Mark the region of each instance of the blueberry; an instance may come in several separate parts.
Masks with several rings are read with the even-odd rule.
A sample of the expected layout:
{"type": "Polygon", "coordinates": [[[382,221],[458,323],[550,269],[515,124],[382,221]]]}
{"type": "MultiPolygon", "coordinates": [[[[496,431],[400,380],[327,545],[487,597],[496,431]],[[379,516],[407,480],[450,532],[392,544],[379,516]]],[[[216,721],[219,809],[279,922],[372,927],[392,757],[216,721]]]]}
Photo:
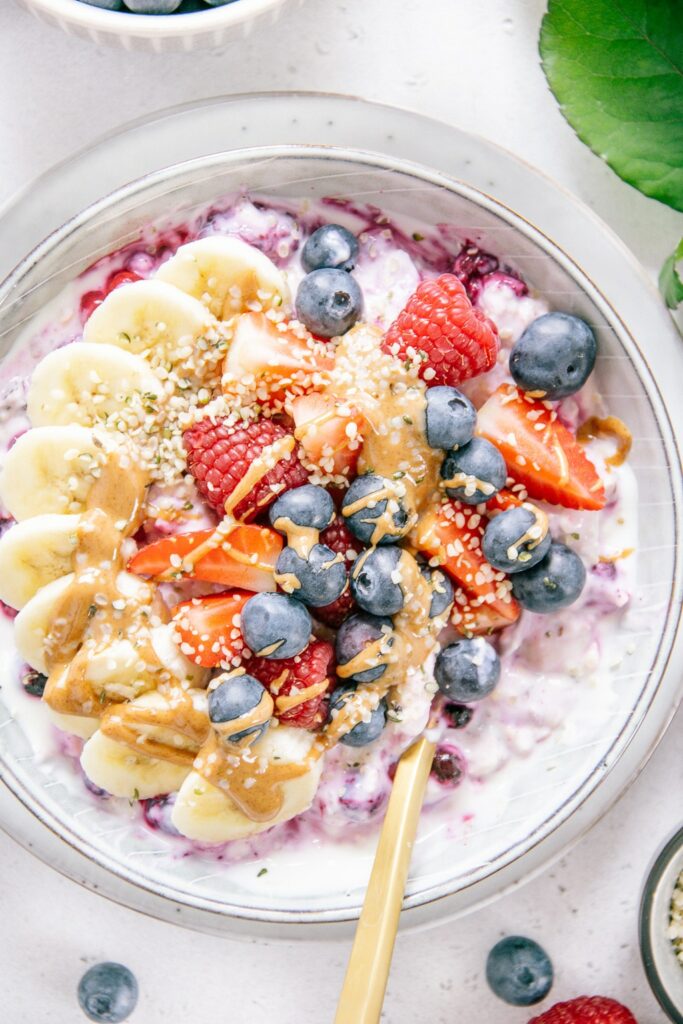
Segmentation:
{"type": "Polygon", "coordinates": [[[504,511],[495,516],[487,525],[482,542],[482,548],[485,558],[494,568],[506,573],[516,573],[534,567],[547,553],[551,544],[551,536],[547,528],[547,520],[540,521],[531,509],[523,507],[516,507],[504,511]]]}
{"type": "Polygon", "coordinates": [[[469,505],[475,505],[487,501],[505,485],[507,477],[505,462],[499,450],[487,440],[476,437],[460,449],[449,451],[441,466],[441,476],[447,482],[451,482],[451,486],[446,486],[446,492],[450,498],[456,498],[469,505]]]}
{"type": "Polygon", "coordinates": [[[353,277],[345,271],[328,268],[323,268],[312,272],[304,278],[298,288],[295,305],[298,319],[315,335],[326,338],[334,337],[345,334],[358,320],[362,311],[362,294],[359,286],[353,277]]]}
{"type": "Polygon", "coordinates": [[[445,786],[456,787],[462,779],[465,767],[463,757],[457,749],[449,744],[443,744],[437,747],[432,763],[430,774],[445,786]]]}
{"type": "Polygon", "coordinates": [[[336,224],[327,224],[315,230],[307,240],[302,251],[302,262],[307,273],[322,268],[332,268],[350,272],[354,267],[358,252],[358,243],[356,237],[344,227],[336,224]]]}
{"type": "Polygon", "coordinates": [[[323,487],[307,484],[288,491],[281,495],[271,507],[269,514],[271,524],[285,534],[289,525],[286,521],[297,526],[321,531],[330,525],[335,515],[334,503],[330,495],[323,487]],[[283,520],[279,527],[278,520],[283,520]]]}
{"type": "Polygon", "coordinates": [[[395,575],[399,571],[399,564],[404,553],[401,549],[391,546],[384,546],[371,549],[360,554],[351,570],[351,592],[359,607],[365,611],[378,616],[391,616],[400,611],[405,603],[404,593],[395,575]]]}
{"type": "Polygon", "coordinates": [[[434,618],[443,615],[454,600],[454,587],[448,575],[440,569],[425,564],[421,566],[422,575],[429,581],[432,588],[432,597],[430,606],[429,617],[434,618]]]}
{"type": "Polygon", "coordinates": [[[276,566],[276,581],[296,599],[311,607],[323,607],[330,604],[339,598],[347,586],[347,572],[345,560],[324,544],[315,544],[304,558],[291,546],[285,547],[279,556],[276,566]]]}
{"type": "Polygon", "coordinates": [[[342,514],[350,530],[362,543],[369,545],[397,543],[409,530],[413,524],[405,508],[402,496],[403,489],[400,484],[372,473],[368,473],[355,479],[347,491],[342,504],[342,514]]]}
{"type": "Polygon", "coordinates": [[[36,697],[42,697],[47,683],[47,677],[26,665],[22,667],[21,676],[21,683],[26,693],[36,697]]]}
{"type": "Polygon", "coordinates": [[[261,593],[248,600],[243,608],[241,616],[241,630],[245,642],[253,653],[273,660],[294,657],[306,647],[310,638],[312,625],[310,616],[303,604],[290,596],[274,593],[261,593]]]}
{"type": "Polygon", "coordinates": [[[129,10],[134,13],[156,15],[171,14],[175,12],[180,5],[181,0],[125,0],[126,5],[129,10]]]}
{"type": "Polygon", "coordinates": [[[472,440],[476,423],[476,410],[468,398],[455,388],[447,386],[436,386],[428,389],[426,395],[426,435],[428,443],[432,448],[447,450],[459,448],[472,440]]]}
{"type": "Polygon", "coordinates": [[[444,715],[450,727],[457,729],[464,728],[471,722],[474,712],[473,710],[465,705],[454,703],[446,703],[443,708],[444,715]]]}
{"type": "Polygon", "coordinates": [[[585,568],[579,556],[567,546],[557,542],[552,542],[548,552],[543,559],[532,568],[515,574],[512,581],[513,595],[523,607],[530,611],[540,613],[550,613],[568,606],[575,602],[583,590],[586,578],[585,568]]]}
{"type": "Polygon", "coordinates": [[[105,962],[93,966],[83,975],[78,985],[77,994],[80,1007],[89,1019],[100,1024],[117,1024],[126,1020],[134,1010],[138,999],[138,984],[132,972],[126,967],[117,963],[105,962]]]}
{"type": "Polygon", "coordinates": [[[393,625],[390,618],[373,616],[367,613],[361,612],[352,615],[343,622],[338,631],[336,639],[336,657],[339,676],[346,682],[355,684],[372,682],[380,678],[386,670],[386,664],[382,663],[356,672],[350,676],[345,676],[341,670],[370,645],[381,639],[385,642],[381,645],[387,649],[393,642],[393,625]]]}
{"type": "Polygon", "coordinates": [[[514,1006],[531,1006],[545,998],[551,989],[553,981],[553,969],[551,961],[543,949],[533,940],[519,936],[510,936],[503,939],[494,946],[488,955],[486,967],[486,975],[488,983],[494,993],[502,1000],[514,1006]]]}
{"type": "Polygon", "coordinates": [[[462,702],[474,702],[482,699],[492,692],[499,680],[501,670],[499,657],[489,642],[482,638],[477,637],[457,641],[442,649],[437,657],[435,667],[435,678],[441,692],[451,699],[462,702]]]}
{"type": "Polygon", "coordinates": [[[563,312],[553,312],[540,316],[528,326],[512,349],[509,364],[511,373],[516,383],[525,391],[542,393],[538,396],[554,400],[573,394],[583,386],[595,366],[597,351],[596,337],[589,325],[578,317],[563,312]]]}
{"type": "Polygon", "coordinates": [[[122,0],[81,0],[81,1],[91,6],[110,11],[123,11],[123,4],[122,0]]]}
{"type": "Polygon", "coordinates": [[[210,692],[208,700],[208,714],[212,723],[218,725],[227,725],[228,729],[220,729],[221,733],[232,742],[239,743],[248,737],[252,737],[252,742],[260,738],[269,726],[273,710],[272,698],[260,682],[249,674],[226,675],[217,678],[218,685],[210,692]],[[246,719],[254,720],[254,714],[261,720],[242,728],[246,719]],[[236,727],[236,731],[232,731],[231,725],[236,727]]]}
{"type": "MultiPolygon", "coordinates": [[[[372,710],[367,721],[361,721],[339,739],[342,744],[353,747],[363,747],[376,740],[382,732],[386,724],[387,710],[386,700],[382,699],[376,708],[372,710]]],[[[332,694],[330,700],[330,711],[341,708],[354,691],[352,687],[338,687],[332,694]]]]}

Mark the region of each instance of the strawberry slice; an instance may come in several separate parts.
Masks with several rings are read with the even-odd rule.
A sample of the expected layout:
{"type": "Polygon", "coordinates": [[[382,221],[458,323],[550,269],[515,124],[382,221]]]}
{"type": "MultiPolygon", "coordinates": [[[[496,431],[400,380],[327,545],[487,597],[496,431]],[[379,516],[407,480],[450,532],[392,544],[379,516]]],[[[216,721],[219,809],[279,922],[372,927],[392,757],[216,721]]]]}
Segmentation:
{"type": "Polygon", "coordinates": [[[174,607],[172,617],[176,632],[180,640],[180,648],[183,654],[196,664],[209,668],[224,664],[239,666],[245,645],[240,630],[240,615],[245,604],[253,594],[237,590],[200,598],[195,598],[181,603],[174,607]]]}
{"type": "Polygon", "coordinates": [[[486,515],[493,516],[499,512],[506,511],[512,508],[519,507],[527,500],[526,491],[522,490],[521,493],[516,493],[509,489],[504,488],[486,501],[486,515]]]}
{"type": "Polygon", "coordinates": [[[521,609],[517,602],[512,599],[504,617],[493,606],[486,603],[479,597],[473,597],[460,586],[455,592],[453,609],[451,615],[451,622],[458,632],[465,636],[480,635],[489,635],[498,630],[508,626],[521,615],[521,609]]]}
{"type": "Polygon", "coordinates": [[[233,337],[224,362],[223,390],[230,394],[239,393],[246,388],[255,390],[261,400],[282,401],[287,393],[302,394],[314,387],[326,383],[326,373],[333,367],[334,359],[328,346],[313,338],[301,325],[294,328],[284,323],[276,323],[263,313],[245,313],[237,318],[233,331],[233,337]]]}
{"type": "Polygon", "coordinates": [[[193,565],[184,561],[192,551],[213,536],[213,529],[175,535],[156,541],[139,550],[128,563],[128,570],[138,575],[156,577],[164,575],[171,580],[196,579],[255,592],[275,591],[276,587],[274,579],[274,568],[283,546],[282,537],[274,530],[253,525],[240,525],[231,532],[220,546],[208,552],[193,565]]]}
{"type": "Polygon", "coordinates": [[[551,404],[531,398],[513,385],[501,385],[478,411],[478,433],[496,445],[503,455],[510,475],[526,488],[530,497],[573,509],[601,510],[605,504],[604,486],[593,464],[588,458],[574,436],[559,420],[551,404]]]}
{"type": "Polygon", "coordinates": [[[411,541],[416,549],[431,559],[436,557],[440,566],[479,604],[486,605],[507,624],[516,620],[520,613],[517,603],[511,596],[511,584],[505,574],[494,569],[484,558],[481,546],[486,520],[472,507],[451,499],[443,503],[438,510],[423,516],[411,535],[411,541]]]}
{"type": "Polygon", "coordinates": [[[305,464],[309,463],[328,477],[341,476],[347,478],[355,474],[362,443],[360,432],[363,420],[357,410],[336,400],[333,396],[319,392],[312,392],[291,400],[288,404],[288,410],[295,423],[295,435],[305,452],[305,464]]]}

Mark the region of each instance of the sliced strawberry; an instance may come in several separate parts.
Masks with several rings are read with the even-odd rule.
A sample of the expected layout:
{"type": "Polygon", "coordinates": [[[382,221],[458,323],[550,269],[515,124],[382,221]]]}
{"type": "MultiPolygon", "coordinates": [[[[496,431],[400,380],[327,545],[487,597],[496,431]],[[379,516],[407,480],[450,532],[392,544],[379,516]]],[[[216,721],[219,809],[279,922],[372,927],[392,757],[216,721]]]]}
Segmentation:
{"type": "Polygon", "coordinates": [[[305,453],[304,463],[310,464],[327,477],[342,477],[349,478],[355,474],[362,443],[361,430],[363,419],[357,410],[336,400],[333,396],[319,392],[312,393],[292,399],[288,404],[288,410],[295,424],[295,436],[300,443],[305,453]]]}
{"type": "Polygon", "coordinates": [[[512,598],[504,616],[493,606],[484,602],[481,597],[473,597],[461,587],[456,589],[451,617],[451,622],[458,632],[465,636],[480,635],[489,635],[497,630],[507,627],[521,615],[521,607],[512,598]]]}
{"type": "Polygon", "coordinates": [[[473,598],[486,605],[509,624],[519,617],[519,609],[511,594],[511,584],[505,574],[494,569],[484,558],[481,545],[486,520],[472,507],[451,499],[443,503],[438,510],[423,516],[410,537],[416,549],[431,559],[436,558],[439,564],[473,598]]]}
{"type": "Polygon", "coordinates": [[[527,498],[526,491],[522,489],[520,492],[516,493],[509,489],[504,488],[486,501],[486,511],[487,515],[492,516],[499,512],[506,511],[511,508],[520,507],[527,498]]]}
{"type": "Polygon", "coordinates": [[[334,362],[332,354],[328,346],[312,337],[303,327],[293,328],[283,322],[278,324],[262,313],[246,313],[237,318],[224,366],[223,390],[230,394],[247,389],[253,389],[262,401],[282,401],[287,393],[304,394],[313,387],[323,385],[334,362]]]}
{"type": "Polygon", "coordinates": [[[180,647],[183,654],[195,663],[211,669],[221,664],[239,665],[245,645],[240,630],[240,617],[243,606],[252,597],[252,593],[236,590],[214,595],[189,600],[176,605],[173,610],[173,622],[180,641],[180,647]]]}
{"type": "Polygon", "coordinates": [[[560,422],[551,404],[530,397],[512,385],[502,385],[484,404],[478,411],[478,433],[496,445],[503,455],[510,475],[526,488],[530,497],[574,509],[601,510],[605,504],[604,486],[593,464],[588,458],[572,433],[560,422]]]}
{"type": "Polygon", "coordinates": [[[319,727],[327,717],[327,693],[334,688],[336,678],[334,670],[334,647],[326,641],[313,640],[302,653],[290,659],[272,660],[260,657],[254,657],[245,662],[245,668],[267,688],[274,698],[276,717],[291,726],[312,729],[319,727]]]}
{"type": "Polygon", "coordinates": [[[283,545],[282,537],[274,530],[253,525],[241,525],[229,534],[221,545],[197,560],[196,564],[184,564],[184,560],[193,550],[213,536],[212,529],[170,536],[150,544],[138,551],[128,563],[128,570],[138,575],[157,577],[165,574],[174,580],[197,579],[255,592],[274,591],[276,587],[273,572],[283,545]]]}

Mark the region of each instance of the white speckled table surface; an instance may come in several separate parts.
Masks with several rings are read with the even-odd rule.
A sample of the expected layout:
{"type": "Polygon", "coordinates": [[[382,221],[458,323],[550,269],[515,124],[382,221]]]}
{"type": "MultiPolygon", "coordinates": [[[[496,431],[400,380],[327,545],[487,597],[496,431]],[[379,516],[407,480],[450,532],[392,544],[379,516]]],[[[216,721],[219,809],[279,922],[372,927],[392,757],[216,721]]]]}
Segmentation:
{"type": "MultiPolygon", "coordinates": [[[[452,0],[314,0],[224,53],[165,57],[101,50],[35,22],[24,10],[5,0],[0,8],[0,203],[30,178],[113,127],[164,106],[210,95],[253,90],[312,89],[352,93],[411,108],[489,137],[556,178],[583,199],[610,224],[653,274],[683,232],[683,217],[633,191],[578,142],[560,115],[539,68],[536,43],[544,0],[488,0],[484,5],[452,0]]],[[[257,1024],[322,1024],[331,1019],[348,949],[343,944],[246,943],[194,934],[142,917],[78,888],[0,834],[0,955],[4,1024],[78,1024],[75,986],[86,965],[104,958],[128,963],[139,979],[141,996],[132,1024],[180,1024],[192,1019],[257,1024]]],[[[571,853],[535,881],[468,917],[421,933],[400,935],[383,1019],[392,1024],[453,1024],[457,1021],[523,1024],[531,1013],[506,1007],[488,992],[483,970],[488,949],[505,933],[529,934],[543,944],[555,962],[557,999],[598,992],[620,998],[632,1008],[640,1024],[658,1024],[665,1019],[648,990],[637,947],[637,910],[646,867],[681,817],[683,718],[680,713],[642,775],[620,802],[571,853]]]]}

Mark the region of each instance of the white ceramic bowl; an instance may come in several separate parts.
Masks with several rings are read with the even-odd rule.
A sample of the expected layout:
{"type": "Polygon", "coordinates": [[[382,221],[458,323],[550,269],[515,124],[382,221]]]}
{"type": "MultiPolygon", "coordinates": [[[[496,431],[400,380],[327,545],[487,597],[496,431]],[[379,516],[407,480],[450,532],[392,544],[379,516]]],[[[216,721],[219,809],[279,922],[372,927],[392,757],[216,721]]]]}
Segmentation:
{"type": "Polygon", "coordinates": [[[98,44],[119,45],[128,50],[143,50],[157,52],[181,51],[188,52],[202,48],[219,48],[234,38],[244,38],[250,34],[260,20],[276,21],[286,4],[300,3],[304,0],[237,0],[223,7],[180,15],[146,15],[109,11],[75,0],[21,0],[42,21],[61,28],[68,33],[89,39],[98,44]]]}
{"type": "MultiPolygon", "coordinates": [[[[615,311],[572,259],[530,223],[471,186],[404,161],[371,154],[300,146],[263,149],[208,156],[152,174],[106,197],[67,222],[27,257],[0,289],[0,355],[8,351],[34,315],[75,276],[98,257],[134,240],[149,221],[182,222],[196,207],[248,185],[256,193],[287,199],[353,196],[379,206],[393,216],[426,224],[449,223],[509,260],[543,293],[560,296],[563,307],[587,317],[597,327],[600,345],[599,382],[610,410],[628,420],[635,436],[632,459],[641,489],[640,549],[657,555],[642,558],[635,598],[644,614],[656,609],[656,624],[643,630],[628,669],[619,676],[620,706],[605,729],[576,748],[558,745],[544,751],[544,773],[553,761],[552,785],[538,787],[538,765],[531,762],[496,826],[458,845],[426,828],[417,844],[407,895],[408,920],[418,922],[466,909],[538,870],[601,815],[643,762],[669,718],[681,692],[681,652],[675,641],[682,592],[681,561],[676,513],[682,502],[677,442],[647,360],[615,311]]],[[[258,880],[253,863],[237,868],[174,856],[172,843],[155,833],[133,834],[112,826],[111,816],[54,766],[37,763],[28,738],[12,715],[4,715],[0,694],[0,762],[5,783],[53,837],[40,851],[64,864],[60,851],[66,842],[75,854],[66,869],[119,899],[163,916],[211,929],[330,925],[352,920],[358,913],[371,853],[355,859],[347,847],[321,849],[320,877],[297,866],[297,850],[270,859],[268,877],[258,880]]]]}

